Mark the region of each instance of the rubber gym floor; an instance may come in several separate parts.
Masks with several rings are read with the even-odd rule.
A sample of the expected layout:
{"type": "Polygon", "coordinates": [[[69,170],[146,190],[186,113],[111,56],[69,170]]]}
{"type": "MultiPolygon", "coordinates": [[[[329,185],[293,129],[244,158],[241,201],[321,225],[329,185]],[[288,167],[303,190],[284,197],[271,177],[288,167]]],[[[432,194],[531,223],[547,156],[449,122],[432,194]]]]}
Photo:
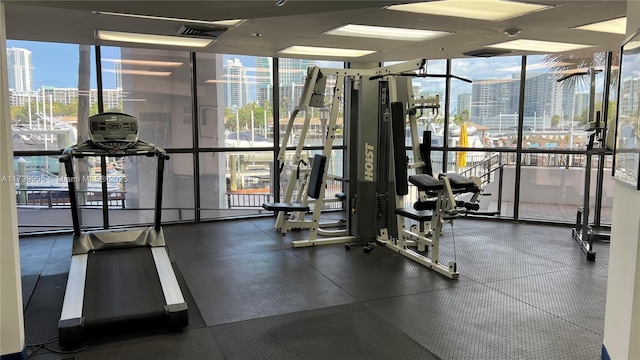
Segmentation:
{"type": "MultiPolygon", "coordinates": [[[[291,240],[304,238],[304,232],[293,232],[284,237],[273,229],[274,217],[180,225],[166,225],[164,229],[171,259],[189,307],[189,327],[178,333],[160,329],[142,333],[115,334],[111,337],[92,340],[82,352],[62,354],[40,349],[31,359],[433,359],[599,359],[603,335],[609,245],[596,242],[596,262],[589,262],[571,236],[571,228],[464,219],[455,220],[453,228],[447,227],[441,241],[443,263],[456,259],[461,276],[458,280],[450,280],[379,245],[367,255],[358,246],[347,251],[342,244],[292,249],[291,240]]],[[[70,263],[71,235],[23,238],[20,243],[26,337],[37,345],[55,337],[70,263]]],[[[55,341],[48,346],[57,349],[55,341]]]]}

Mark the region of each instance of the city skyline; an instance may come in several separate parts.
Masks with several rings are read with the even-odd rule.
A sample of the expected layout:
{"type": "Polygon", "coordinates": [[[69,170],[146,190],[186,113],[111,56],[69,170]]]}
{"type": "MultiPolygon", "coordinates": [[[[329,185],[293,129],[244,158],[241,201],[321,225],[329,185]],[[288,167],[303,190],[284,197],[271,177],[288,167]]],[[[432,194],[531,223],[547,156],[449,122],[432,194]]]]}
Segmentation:
{"type": "MultiPolygon", "coordinates": [[[[473,80],[471,84],[454,79],[451,81],[450,102],[450,115],[469,109],[473,122],[485,118],[518,113],[518,94],[520,86],[521,56],[487,58],[452,59],[452,74],[473,80]]],[[[14,91],[43,89],[42,93],[52,94],[56,100],[73,97],[74,88],[77,94],[77,67],[78,45],[45,43],[9,40],[7,54],[23,54],[21,64],[14,66],[14,73],[21,76],[20,81],[12,80],[14,91]],[[55,50],[55,60],[66,59],[65,66],[60,66],[60,62],[41,61],[55,50]]],[[[239,108],[255,101],[259,106],[265,101],[272,102],[273,80],[272,58],[229,54],[222,54],[224,79],[224,103],[226,107],[239,108]]],[[[527,66],[524,116],[550,118],[554,115],[580,115],[588,105],[588,95],[577,85],[562,86],[556,83],[554,74],[544,67],[544,62],[527,66]]],[[[304,83],[307,67],[315,65],[322,67],[341,67],[344,63],[301,59],[279,58],[279,82],[281,101],[286,109],[291,110],[296,104],[304,83]]],[[[110,90],[122,91],[121,52],[120,47],[101,47],[103,74],[102,78],[105,91],[109,92],[108,98],[118,100],[118,96],[111,94],[110,90]]],[[[443,102],[446,82],[444,78],[415,78],[413,82],[416,94],[424,96],[438,94],[443,102]]],[[[428,60],[428,73],[437,74],[445,72],[446,60],[428,60]]],[[[96,90],[95,62],[92,61],[91,90],[96,90]]],[[[529,57],[535,61],[544,61],[544,55],[529,57]]],[[[25,102],[12,96],[12,105],[25,102]]]]}

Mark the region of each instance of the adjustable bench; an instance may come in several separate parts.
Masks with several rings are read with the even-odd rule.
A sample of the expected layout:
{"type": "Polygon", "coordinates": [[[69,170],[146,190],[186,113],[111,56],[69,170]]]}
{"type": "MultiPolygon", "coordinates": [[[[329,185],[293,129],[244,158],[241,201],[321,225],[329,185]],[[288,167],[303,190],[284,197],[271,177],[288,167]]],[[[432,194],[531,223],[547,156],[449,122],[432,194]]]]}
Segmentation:
{"type": "MultiPolygon", "coordinates": [[[[444,189],[444,183],[440,180],[436,179],[428,174],[418,174],[409,176],[409,181],[418,188],[419,191],[427,193],[436,197],[436,194],[444,189]]],[[[432,220],[433,211],[413,207],[415,208],[398,208],[394,210],[396,214],[416,221],[423,222],[432,220]]]]}
{"type": "MultiPolygon", "coordinates": [[[[309,182],[307,190],[307,196],[314,199],[318,199],[320,197],[322,188],[324,184],[323,177],[326,161],[327,160],[326,156],[317,154],[313,159],[311,172],[309,178],[309,182]]],[[[300,203],[280,202],[278,203],[264,203],[262,206],[265,210],[279,212],[310,212],[310,207],[305,203],[300,203]]]]}
{"type": "MultiPolygon", "coordinates": [[[[297,240],[292,242],[294,247],[310,246],[319,243],[329,244],[332,243],[343,243],[353,238],[347,236],[347,229],[329,230],[326,227],[344,227],[345,222],[341,221],[330,223],[320,223],[320,217],[324,201],[325,180],[326,182],[325,172],[327,157],[323,155],[317,154],[313,159],[311,171],[308,178],[308,184],[306,193],[307,197],[303,202],[290,202],[264,203],[262,206],[265,210],[278,212],[275,228],[284,235],[290,230],[295,229],[306,229],[310,230],[310,235],[308,240],[297,240]],[[304,214],[311,211],[307,199],[314,199],[314,207],[311,219],[304,219],[304,214]],[[303,213],[297,217],[286,217],[287,213],[303,213]],[[329,238],[318,239],[317,235],[328,236],[329,238]]],[[[335,198],[343,200],[347,197],[342,193],[337,193],[335,198]]]]}

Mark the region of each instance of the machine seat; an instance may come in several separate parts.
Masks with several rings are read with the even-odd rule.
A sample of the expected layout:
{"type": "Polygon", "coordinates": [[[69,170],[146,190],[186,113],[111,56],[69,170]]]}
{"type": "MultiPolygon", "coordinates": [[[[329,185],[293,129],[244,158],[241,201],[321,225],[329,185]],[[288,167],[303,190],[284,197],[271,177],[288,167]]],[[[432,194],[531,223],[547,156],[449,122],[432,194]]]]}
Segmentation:
{"type": "Polygon", "coordinates": [[[310,207],[301,203],[265,203],[261,205],[265,209],[269,211],[297,212],[299,211],[308,212],[310,211],[310,207]]]}
{"type": "Polygon", "coordinates": [[[440,174],[440,178],[447,177],[451,185],[452,190],[458,193],[461,192],[474,192],[478,190],[476,184],[472,180],[461,175],[456,173],[448,173],[444,174],[440,174]]]}
{"type": "Polygon", "coordinates": [[[335,197],[340,200],[342,201],[346,200],[346,196],[345,193],[341,192],[339,192],[335,194],[335,197]]]}
{"type": "Polygon", "coordinates": [[[424,210],[417,210],[413,208],[398,208],[394,210],[396,214],[420,222],[431,221],[433,213],[432,211],[424,210]]]}
{"type": "Polygon", "coordinates": [[[432,192],[436,192],[443,189],[444,185],[442,181],[435,178],[427,174],[418,174],[409,176],[409,181],[418,188],[419,191],[432,192]]]}

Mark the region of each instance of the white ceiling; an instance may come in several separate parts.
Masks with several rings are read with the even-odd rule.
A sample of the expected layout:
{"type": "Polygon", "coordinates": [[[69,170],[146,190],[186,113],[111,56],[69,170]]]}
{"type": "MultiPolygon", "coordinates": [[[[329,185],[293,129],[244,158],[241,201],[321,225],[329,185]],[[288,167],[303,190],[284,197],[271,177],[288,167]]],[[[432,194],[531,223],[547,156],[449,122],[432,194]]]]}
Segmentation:
{"type": "MultiPolygon", "coordinates": [[[[513,39],[503,33],[504,29],[516,27],[523,30],[516,38],[568,42],[595,45],[589,51],[616,51],[626,36],[570,29],[575,26],[618,17],[625,15],[627,7],[626,1],[529,0],[528,2],[554,5],[554,8],[498,22],[409,13],[381,9],[389,4],[420,2],[416,0],[378,1],[322,1],[290,0],[283,6],[277,7],[274,0],[242,1],[65,1],[5,0],[7,35],[8,39],[104,45],[108,46],[141,47],[137,45],[100,41],[94,38],[95,29],[171,35],[176,34],[181,23],[169,21],[129,18],[95,14],[94,10],[206,20],[218,20],[242,18],[249,20],[236,27],[232,27],[221,36],[218,41],[203,49],[184,49],[204,52],[277,57],[278,51],[292,45],[332,47],[377,50],[377,53],[350,60],[360,62],[375,62],[421,58],[438,59],[463,57],[462,52],[480,49],[485,45],[513,39]],[[422,42],[382,40],[323,35],[323,32],[348,23],[449,31],[455,34],[422,42]],[[261,37],[252,36],[260,32],[261,37]]],[[[341,58],[313,57],[322,60],[349,61],[341,58]]],[[[528,54],[530,52],[514,51],[510,55],[528,54]]]]}

